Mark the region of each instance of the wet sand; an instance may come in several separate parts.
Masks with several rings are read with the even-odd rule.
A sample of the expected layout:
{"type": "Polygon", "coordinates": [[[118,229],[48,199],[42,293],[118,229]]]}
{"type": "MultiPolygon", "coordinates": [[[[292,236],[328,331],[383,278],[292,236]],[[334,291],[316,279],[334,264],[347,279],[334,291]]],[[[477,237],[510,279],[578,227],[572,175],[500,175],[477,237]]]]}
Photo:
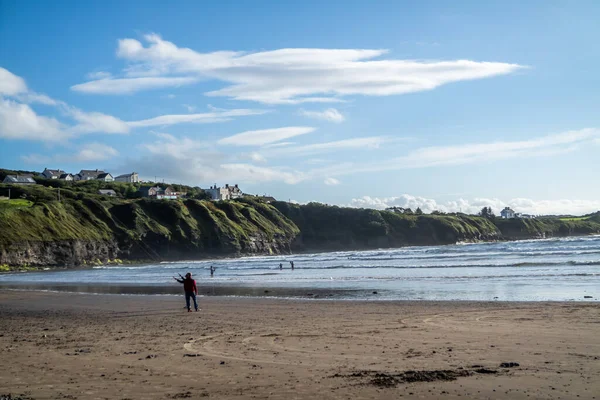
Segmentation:
{"type": "Polygon", "coordinates": [[[178,398],[277,399],[420,399],[589,399],[600,398],[600,306],[596,303],[528,303],[321,301],[209,297],[201,299],[201,312],[186,313],[183,307],[183,297],[97,295],[12,291],[0,291],[0,394],[36,399],[174,399],[178,398]],[[501,367],[501,362],[519,364],[501,367]]]}

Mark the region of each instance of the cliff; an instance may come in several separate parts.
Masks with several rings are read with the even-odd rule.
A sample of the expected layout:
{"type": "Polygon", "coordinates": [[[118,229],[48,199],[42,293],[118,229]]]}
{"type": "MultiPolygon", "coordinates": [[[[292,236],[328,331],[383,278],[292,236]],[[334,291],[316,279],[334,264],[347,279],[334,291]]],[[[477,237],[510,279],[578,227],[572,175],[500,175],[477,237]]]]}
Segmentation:
{"type": "Polygon", "coordinates": [[[250,200],[231,202],[214,202],[192,199],[181,201],[122,200],[91,195],[83,195],[61,190],[62,198],[60,202],[48,198],[41,188],[22,188],[29,198],[35,198],[35,203],[0,207],[0,264],[40,266],[72,266],[118,259],[141,260],[173,260],[232,255],[290,253],[291,243],[298,233],[298,228],[274,208],[266,204],[250,200]]]}
{"type": "Polygon", "coordinates": [[[462,214],[426,215],[404,214],[387,211],[345,208],[314,203],[299,205],[282,202],[267,203],[251,198],[222,202],[191,199],[183,200],[158,200],[113,198],[62,188],[61,201],[57,201],[58,189],[42,186],[12,187],[12,195],[22,199],[10,201],[0,200],[0,265],[23,266],[73,266],[108,262],[115,259],[152,261],[193,259],[251,254],[287,254],[291,252],[369,249],[415,245],[429,245],[450,244],[463,241],[486,241],[537,238],[600,233],[600,213],[584,218],[553,218],[500,220],[462,214]]]}

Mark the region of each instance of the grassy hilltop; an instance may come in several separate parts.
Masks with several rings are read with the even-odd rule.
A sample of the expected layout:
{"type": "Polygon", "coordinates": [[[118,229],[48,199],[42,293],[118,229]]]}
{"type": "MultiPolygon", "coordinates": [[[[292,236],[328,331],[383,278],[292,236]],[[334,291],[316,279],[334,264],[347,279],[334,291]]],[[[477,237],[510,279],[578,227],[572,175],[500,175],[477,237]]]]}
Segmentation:
{"type": "MultiPolygon", "coordinates": [[[[600,213],[578,218],[565,217],[504,220],[456,213],[429,215],[337,207],[314,203],[299,205],[282,202],[266,203],[259,198],[248,197],[232,201],[215,202],[204,200],[205,195],[199,188],[177,187],[192,197],[181,200],[158,200],[140,199],[137,193],[138,185],[92,181],[71,183],[38,179],[39,186],[10,186],[12,200],[0,199],[0,265],[25,266],[79,265],[120,260],[170,260],[248,254],[285,254],[295,251],[345,250],[455,243],[459,241],[477,241],[534,238],[600,233],[600,213]],[[120,197],[110,197],[96,194],[99,188],[115,190],[120,197]]],[[[0,196],[6,196],[9,186],[0,184],[0,196]]]]}
{"type": "MultiPolygon", "coordinates": [[[[257,200],[245,199],[234,202],[215,202],[194,199],[172,200],[122,199],[62,188],[60,203],[57,189],[41,186],[13,186],[11,195],[20,198],[12,201],[0,200],[0,264],[63,265],[74,265],[117,258],[158,260],[201,257],[206,255],[267,254],[289,252],[291,242],[298,233],[298,228],[274,208],[257,200]]],[[[0,192],[8,187],[0,184],[0,192]]]]}

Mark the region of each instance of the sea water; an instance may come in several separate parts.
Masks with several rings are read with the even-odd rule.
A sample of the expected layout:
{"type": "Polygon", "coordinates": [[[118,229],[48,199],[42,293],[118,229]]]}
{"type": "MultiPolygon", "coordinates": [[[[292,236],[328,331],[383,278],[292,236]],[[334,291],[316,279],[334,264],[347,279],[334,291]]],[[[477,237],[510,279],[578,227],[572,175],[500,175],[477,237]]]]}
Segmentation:
{"type": "Polygon", "coordinates": [[[179,293],[181,288],[172,278],[178,274],[192,273],[204,295],[228,295],[380,300],[487,300],[510,301],[563,301],[576,300],[597,301],[600,297],[600,236],[586,236],[555,239],[413,247],[364,251],[349,251],[279,256],[250,257],[194,261],[164,262],[135,266],[102,266],[86,269],[0,274],[0,288],[61,290],[85,292],[171,294],[179,293]],[[216,268],[215,277],[210,277],[210,265],[216,268]],[[291,260],[295,268],[291,270],[291,260]]]}

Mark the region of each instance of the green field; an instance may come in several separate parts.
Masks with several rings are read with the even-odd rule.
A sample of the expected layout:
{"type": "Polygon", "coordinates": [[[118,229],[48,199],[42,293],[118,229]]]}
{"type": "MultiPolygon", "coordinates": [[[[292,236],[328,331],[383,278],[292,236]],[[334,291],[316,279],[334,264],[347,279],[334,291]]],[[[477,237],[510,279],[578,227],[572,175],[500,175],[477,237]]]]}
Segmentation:
{"type": "Polygon", "coordinates": [[[591,217],[589,216],[584,216],[580,217],[570,217],[560,218],[561,221],[580,221],[587,220],[591,217]]]}
{"type": "Polygon", "coordinates": [[[27,208],[32,206],[34,204],[31,201],[22,199],[0,199],[0,210],[18,208],[27,208]]]}

